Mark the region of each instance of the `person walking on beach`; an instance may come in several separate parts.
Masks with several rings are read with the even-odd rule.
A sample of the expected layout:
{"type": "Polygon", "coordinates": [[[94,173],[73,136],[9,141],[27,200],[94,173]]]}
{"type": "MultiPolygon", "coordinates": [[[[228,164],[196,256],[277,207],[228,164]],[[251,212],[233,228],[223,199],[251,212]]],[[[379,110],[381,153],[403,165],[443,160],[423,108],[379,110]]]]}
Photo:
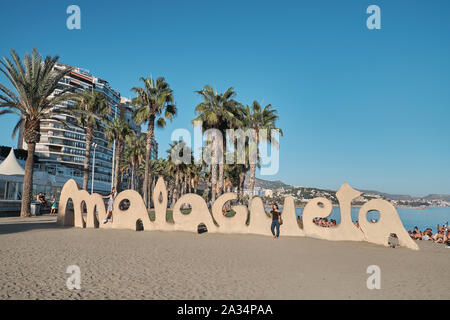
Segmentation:
{"type": "Polygon", "coordinates": [[[272,219],[271,230],[272,233],[275,239],[279,238],[280,231],[281,217],[281,212],[279,209],[277,204],[275,203],[270,213],[272,219]],[[276,234],[275,231],[275,227],[276,229],[276,234]]]}
{"type": "Polygon", "coordinates": [[[113,206],[114,200],[117,195],[117,193],[115,189],[115,187],[113,187],[110,194],[106,196],[103,196],[103,198],[108,198],[108,202],[107,213],[106,217],[103,221],[104,224],[108,222],[112,222],[112,216],[113,206]]]}

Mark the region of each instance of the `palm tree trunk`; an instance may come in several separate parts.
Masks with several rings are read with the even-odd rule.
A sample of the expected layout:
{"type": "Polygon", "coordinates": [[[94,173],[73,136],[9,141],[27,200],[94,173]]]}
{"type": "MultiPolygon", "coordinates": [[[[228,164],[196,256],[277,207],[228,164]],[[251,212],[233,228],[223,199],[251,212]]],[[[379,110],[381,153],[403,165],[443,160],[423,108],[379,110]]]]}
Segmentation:
{"type": "Polygon", "coordinates": [[[177,177],[176,194],[176,202],[180,197],[180,196],[182,189],[182,180],[181,173],[178,168],[177,173],[177,177]]]}
{"type": "Polygon", "coordinates": [[[243,170],[239,175],[239,199],[242,204],[243,197],[244,195],[245,177],[245,171],[243,170]]]}
{"type": "Polygon", "coordinates": [[[215,164],[212,165],[211,182],[211,200],[214,201],[216,200],[217,182],[217,165],[215,164]]]}
{"type": "Polygon", "coordinates": [[[152,173],[149,173],[148,189],[147,193],[148,204],[147,209],[148,207],[148,211],[150,211],[151,205],[151,191],[152,187],[151,189],[152,181],[152,173]]]}
{"type": "Polygon", "coordinates": [[[85,140],[86,146],[84,163],[83,168],[83,184],[82,188],[83,190],[87,190],[89,178],[90,161],[90,157],[91,145],[93,137],[93,128],[89,125],[86,129],[85,140]]]}
{"type": "Polygon", "coordinates": [[[147,207],[148,207],[148,196],[147,192],[148,186],[149,170],[150,158],[150,154],[152,145],[152,141],[154,136],[154,126],[155,116],[151,115],[149,119],[148,129],[147,134],[147,142],[146,146],[145,165],[144,175],[143,192],[144,202],[147,207]]]}
{"type": "Polygon", "coordinates": [[[114,186],[116,191],[118,191],[119,170],[119,164],[121,149],[121,143],[120,139],[117,139],[117,143],[115,157],[114,179],[113,186],[114,186]]]}
{"type": "Polygon", "coordinates": [[[254,190],[255,182],[256,164],[250,164],[249,189],[250,192],[248,205],[250,206],[251,204],[252,199],[254,190]]]}
{"type": "Polygon", "coordinates": [[[254,164],[250,164],[250,181],[249,185],[250,193],[248,200],[248,204],[250,205],[253,197],[253,191],[255,188],[255,181],[256,167],[256,163],[254,164]]]}
{"type": "Polygon", "coordinates": [[[170,208],[174,207],[173,206],[173,201],[174,187],[173,183],[171,183],[167,186],[169,187],[168,192],[168,199],[170,203],[170,208]]]}
{"type": "Polygon", "coordinates": [[[222,162],[219,158],[218,170],[219,168],[218,186],[218,196],[219,196],[223,193],[224,189],[224,167],[223,160],[222,162]]]}
{"type": "Polygon", "coordinates": [[[216,152],[216,140],[217,138],[215,132],[213,132],[212,137],[212,144],[211,157],[212,161],[211,168],[211,202],[213,202],[216,200],[217,184],[217,169],[218,165],[217,164],[218,162],[216,158],[217,157],[216,152]]]}
{"type": "Polygon", "coordinates": [[[136,190],[136,176],[135,163],[132,163],[131,180],[131,184],[132,184],[131,188],[134,190],[136,190]]]}
{"type": "Polygon", "coordinates": [[[183,194],[186,194],[187,192],[187,175],[188,174],[184,173],[183,190],[183,194]]]}
{"type": "Polygon", "coordinates": [[[27,143],[27,156],[25,168],[25,173],[24,178],[22,195],[21,210],[21,217],[29,217],[31,214],[30,205],[32,197],[33,176],[34,166],[34,156],[36,143],[27,143]]]}
{"type": "Polygon", "coordinates": [[[219,153],[219,157],[218,161],[219,161],[218,167],[219,171],[218,184],[218,194],[220,195],[224,193],[226,188],[225,186],[224,167],[224,154],[225,154],[224,150],[226,150],[226,136],[225,132],[222,133],[223,141],[222,139],[221,149],[219,153]]]}
{"type": "Polygon", "coordinates": [[[178,168],[176,172],[176,177],[175,181],[174,186],[172,197],[172,201],[171,205],[172,209],[177,199],[178,193],[179,179],[179,175],[178,168]]]}
{"type": "MultiPolygon", "coordinates": [[[[249,186],[250,192],[248,205],[250,206],[252,201],[255,183],[256,165],[256,160],[254,164],[252,164],[250,160],[249,163],[250,161],[249,169],[250,167],[250,175],[249,186]]],[[[256,131],[256,137],[255,141],[256,143],[254,147],[256,148],[256,156],[257,156],[259,152],[258,147],[259,149],[259,136],[257,128],[256,131]]]]}

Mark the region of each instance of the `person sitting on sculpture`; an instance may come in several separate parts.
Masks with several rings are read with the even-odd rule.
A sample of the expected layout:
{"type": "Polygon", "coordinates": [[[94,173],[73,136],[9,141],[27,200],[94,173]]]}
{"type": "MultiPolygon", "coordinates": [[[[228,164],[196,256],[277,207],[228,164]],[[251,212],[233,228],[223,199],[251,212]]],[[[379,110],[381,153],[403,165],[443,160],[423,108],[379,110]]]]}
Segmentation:
{"type": "Polygon", "coordinates": [[[103,196],[103,198],[108,198],[108,202],[106,218],[103,221],[104,225],[105,224],[108,222],[112,222],[112,215],[114,199],[116,198],[117,194],[115,187],[113,187],[110,194],[106,196],[103,196]]]}
{"type": "Polygon", "coordinates": [[[272,233],[275,239],[279,238],[280,232],[281,216],[281,212],[279,209],[277,204],[275,203],[270,213],[272,219],[271,230],[272,233]],[[275,227],[276,229],[276,234],[275,231],[275,227]]]}

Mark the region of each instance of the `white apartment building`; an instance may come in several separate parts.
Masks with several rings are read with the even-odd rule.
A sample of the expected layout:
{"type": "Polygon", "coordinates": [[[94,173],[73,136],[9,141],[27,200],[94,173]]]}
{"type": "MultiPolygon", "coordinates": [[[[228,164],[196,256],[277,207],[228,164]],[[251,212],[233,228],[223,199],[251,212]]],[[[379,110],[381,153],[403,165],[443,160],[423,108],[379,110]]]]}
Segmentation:
{"type": "MultiPolygon", "coordinates": [[[[41,140],[36,146],[36,154],[40,160],[35,169],[49,175],[57,177],[56,181],[65,181],[70,178],[75,179],[80,186],[82,185],[83,167],[85,156],[85,136],[84,129],[79,127],[75,119],[68,115],[57,115],[54,119],[41,121],[41,140]],[[64,120],[69,126],[62,125],[56,118],[64,120]]],[[[107,81],[94,76],[85,69],[74,67],[73,71],[61,80],[54,94],[58,93],[67,88],[74,92],[80,92],[84,90],[96,90],[104,93],[111,107],[110,114],[106,117],[110,120],[120,116],[120,93],[113,89],[107,81]]],[[[109,191],[111,187],[113,158],[113,147],[108,147],[108,142],[105,137],[104,130],[98,130],[94,132],[95,154],[94,191],[104,193],[109,191]]],[[[27,149],[26,144],[19,135],[18,148],[27,149]]],[[[58,62],[54,67],[61,70],[70,67],[58,62]]],[[[91,169],[93,164],[94,150],[91,148],[91,169]]],[[[66,106],[72,106],[74,102],[67,102],[66,106]]],[[[89,191],[91,185],[89,182],[89,191]]]]}

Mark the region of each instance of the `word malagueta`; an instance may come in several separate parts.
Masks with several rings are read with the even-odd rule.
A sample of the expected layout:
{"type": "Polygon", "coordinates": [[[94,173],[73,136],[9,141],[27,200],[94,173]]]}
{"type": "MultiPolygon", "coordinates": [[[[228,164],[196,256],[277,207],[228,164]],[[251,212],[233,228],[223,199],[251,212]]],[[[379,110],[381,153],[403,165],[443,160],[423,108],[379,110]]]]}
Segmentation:
{"type": "MultiPolygon", "coordinates": [[[[210,233],[239,234],[251,234],[272,236],[270,229],[270,219],[265,212],[262,198],[254,197],[248,207],[244,205],[235,205],[230,207],[235,211],[234,217],[227,217],[222,214],[222,209],[225,204],[238,198],[236,193],[226,193],[222,195],[213,203],[210,211],[204,199],[196,194],[186,194],[180,197],[173,207],[173,223],[166,222],[166,215],[168,200],[167,190],[164,181],[161,176],[157,182],[152,196],[155,209],[155,220],[151,221],[142,198],[139,193],[133,190],[126,190],[119,193],[114,202],[112,218],[112,222],[106,224],[98,223],[106,217],[106,211],[102,196],[98,194],[90,194],[84,190],[80,190],[73,179],[68,180],[62,189],[59,205],[57,224],[64,226],[73,226],[82,228],[127,229],[137,230],[137,226],[147,231],[157,230],[164,231],[180,231],[197,232],[199,224],[204,224],[210,233]],[[191,210],[189,214],[181,213],[181,207],[189,203],[191,210]],[[73,202],[74,212],[66,210],[69,199],[73,202]],[[129,202],[129,206],[125,209],[120,203],[129,202]],[[86,214],[82,213],[82,208],[86,208],[86,214]]],[[[281,235],[293,237],[311,237],[333,241],[365,241],[381,245],[388,246],[388,239],[392,233],[396,234],[399,245],[415,250],[419,249],[417,245],[409,236],[402,223],[394,206],[385,200],[377,199],[370,200],[360,208],[358,217],[359,228],[354,225],[351,219],[351,201],[362,193],[344,183],[336,193],[339,204],[341,216],[341,222],[336,227],[326,228],[316,225],[312,219],[328,217],[332,210],[332,204],[328,199],[319,197],[309,201],[305,207],[302,215],[303,227],[299,227],[295,210],[294,199],[290,196],[285,196],[282,215],[284,221],[281,227],[281,235]],[[369,211],[377,211],[381,214],[379,220],[374,223],[368,221],[366,216],[369,211]]]]}

